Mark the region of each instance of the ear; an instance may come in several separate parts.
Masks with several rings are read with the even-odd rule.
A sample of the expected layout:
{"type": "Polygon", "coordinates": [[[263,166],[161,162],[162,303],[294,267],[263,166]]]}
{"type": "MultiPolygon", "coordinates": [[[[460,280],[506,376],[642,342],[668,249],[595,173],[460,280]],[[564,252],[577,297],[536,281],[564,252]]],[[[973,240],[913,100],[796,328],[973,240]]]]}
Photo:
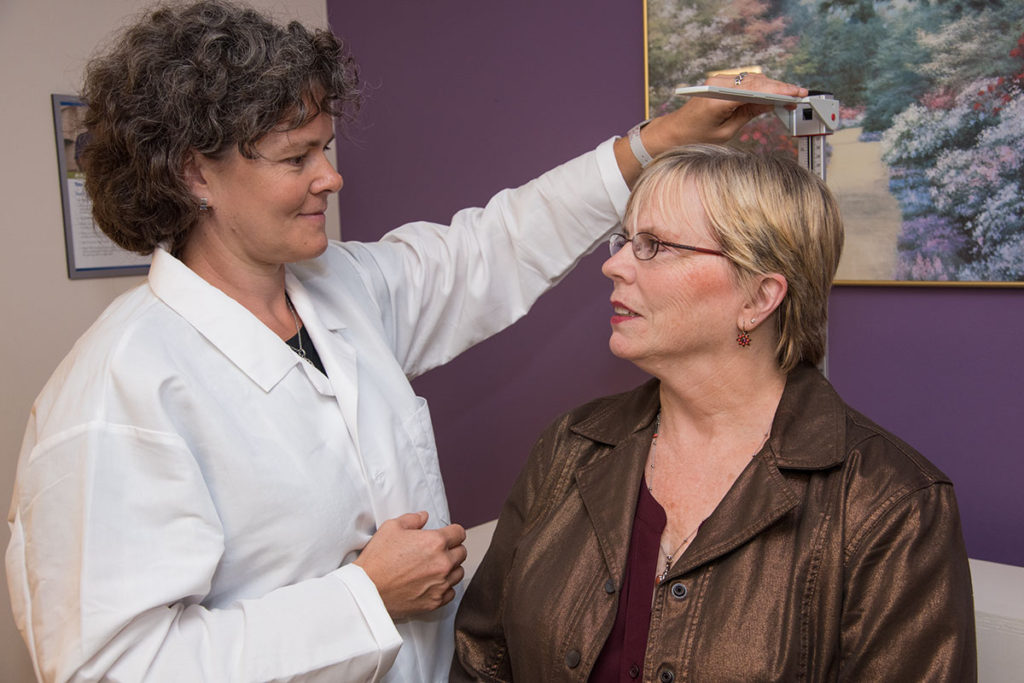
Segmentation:
{"type": "Polygon", "coordinates": [[[788,284],[786,278],[777,272],[758,276],[752,284],[750,301],[744,305],[737,328],[749,331],[755,328],[774,313],[784,298],[788,290],[788,284]]]}
{"type": "Polygon", "coordinates": [[[204,171],[207,166],[207,160],[203,155],[193,149],[187,155],[183,164],[183,172],[185,181],[189,188],[196,197],[200,197],[209,196],[209,188],[204,171]]]}

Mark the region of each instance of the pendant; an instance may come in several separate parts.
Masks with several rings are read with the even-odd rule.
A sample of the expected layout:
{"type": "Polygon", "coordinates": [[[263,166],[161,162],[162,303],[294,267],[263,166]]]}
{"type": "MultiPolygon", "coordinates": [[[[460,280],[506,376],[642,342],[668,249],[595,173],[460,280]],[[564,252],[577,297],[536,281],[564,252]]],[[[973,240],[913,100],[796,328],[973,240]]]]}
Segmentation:
{"type": "Polygon", "coordinates": [[[304,361],[314,367],[316,366],[311,359],[307,355],[303,348],[299,348],[288,346],[304,361]]]}
{"type": "Polygon", "coordinates": [[[671,568],[671,564],[672,556],[666,556],[665,566],[663,570],[657,577],[659,583],[663,582],[667,577],[671,568]]]}

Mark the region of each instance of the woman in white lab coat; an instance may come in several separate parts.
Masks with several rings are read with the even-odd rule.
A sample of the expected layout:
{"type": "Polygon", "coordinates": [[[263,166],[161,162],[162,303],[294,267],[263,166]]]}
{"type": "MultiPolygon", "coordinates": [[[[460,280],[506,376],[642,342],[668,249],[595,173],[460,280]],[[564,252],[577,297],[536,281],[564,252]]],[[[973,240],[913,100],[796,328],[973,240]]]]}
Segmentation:
{"type": "MultiPolygon", "coordinates": [[[[9,521],[13,534],[6,558],[14,614],[41,680],[201,681],[340,680],[445,681],[452,650],[452,622],[465,553],[463,529],[449,520],[428,411],[407,380],[446,361],[517,319],[618,223],[644,155],[696,140],[724,141],[764,108],[710,100],[695,101],[626,138],[615,140],[477,208],[457,213],[448,226],[419,223],[402,226],[374,244],[329,243],[324,228],[327,197],[343,185],[328,156],[336,121],[353,117],[361,94],[357,70],[341,43],[328,32],[275,24],[249,9],[212,1],[154,11],[129,28],[111,50],[89,64],[83,94],[89,105],[85,171],[97,223],[119,246],[153,256],[148,281],[115,300],[60,364],[35,403],[24,440],[9,521]]],[[[742,86],[801,96],[802,90],[752,75],[742,86]]]]}

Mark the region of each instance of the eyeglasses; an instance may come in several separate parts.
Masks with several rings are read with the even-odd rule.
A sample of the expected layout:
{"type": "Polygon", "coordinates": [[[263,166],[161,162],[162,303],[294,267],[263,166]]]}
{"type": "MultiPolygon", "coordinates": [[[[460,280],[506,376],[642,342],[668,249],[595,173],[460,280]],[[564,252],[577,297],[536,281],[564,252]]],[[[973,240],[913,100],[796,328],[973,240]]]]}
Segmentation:
{"type": "Polygon", "coordinates": [[[660,239],[651,233],[643,232],[636,232],[632,238],[620,233],[613,233],[609,239],[609,249],[612,256],[619,252],[627,242],[631,242],[634,255],[638,260],[649,260],[654,258],[660,247],[665,246],[706,254],[721,256],[726,256],[722,251],[669,242],[660,239]]]}

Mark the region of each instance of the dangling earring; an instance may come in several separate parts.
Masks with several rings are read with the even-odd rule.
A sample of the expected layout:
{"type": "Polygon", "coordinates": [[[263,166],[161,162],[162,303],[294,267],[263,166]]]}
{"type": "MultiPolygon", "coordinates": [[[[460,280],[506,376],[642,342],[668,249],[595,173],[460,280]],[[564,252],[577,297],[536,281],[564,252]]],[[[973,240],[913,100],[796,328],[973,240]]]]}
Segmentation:
{"type": "MultiPolygon", "coordinates": [[[[748,331],[744,328],[740,328],[740,332],[736,338],[737,344],[741,347],[745,348],[750,346],[751,342],[751,337],[748,331]]],[[[752,318],[749,323],[752,325],[756,322],[756,318],[752,318]]]]}
{"type": "Polygon", "coordinates": [[[748,331],[741,328],[739,333],[736,339],[738,345],[744,348],[749,347],[751,343],[751,339],[750,335],[748,331]]]}
{"type": "Polygon", "coordinates": [[[199,212],[206,212],[210,210],[209,202],[208,198],[202,196],[199,200],[199,212]]]}

